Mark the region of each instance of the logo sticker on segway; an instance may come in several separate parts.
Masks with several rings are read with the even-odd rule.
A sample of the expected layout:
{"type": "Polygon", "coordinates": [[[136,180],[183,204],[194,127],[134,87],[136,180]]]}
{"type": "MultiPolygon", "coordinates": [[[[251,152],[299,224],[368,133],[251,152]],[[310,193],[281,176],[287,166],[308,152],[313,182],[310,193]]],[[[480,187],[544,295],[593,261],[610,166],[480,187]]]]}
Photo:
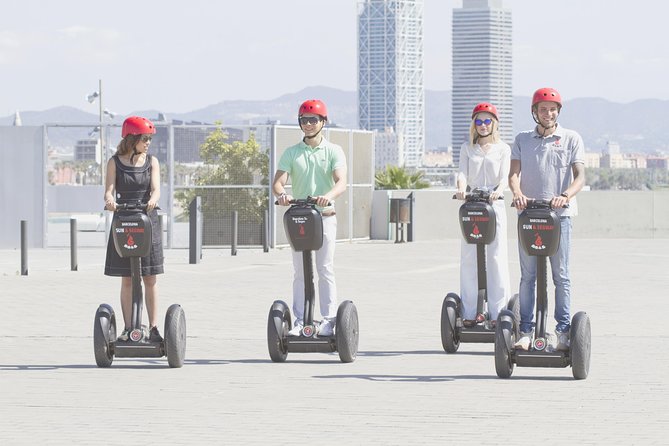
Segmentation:
{"type": "Polygon", "coordinates": [[[129,336],[132,341],[137,342],[141,340],[142,338],[142,331],[138,329],[135,329],[130,332],[130,336],[129,336]]]}
{"type": "Polygon", "coordinates": [[[482,237],[477,224],[473,224],[473,229],[469,236],[474,239],[478,239],[482,237]]]}
{"type": "Polygon", "coordinates": [[[308,326],[304,326],[302,332],[303,336],[307,337],[311,337],[314,335],[315,331],[313,326],[307,325],[308,326]]]}
{"type": "Polygon", "coordinates": [[[546,248],[539,233],[536,233],[535,241],[534,242],[531,246],[533,249],[538,250],[542,250],[546,248]]]}
{"type": "Polygon", "coordinates": [[[534,340],[534,346],[535,350],[542,351],[546,348],[546,342],[544,338],[538,338],[534,340]]]}

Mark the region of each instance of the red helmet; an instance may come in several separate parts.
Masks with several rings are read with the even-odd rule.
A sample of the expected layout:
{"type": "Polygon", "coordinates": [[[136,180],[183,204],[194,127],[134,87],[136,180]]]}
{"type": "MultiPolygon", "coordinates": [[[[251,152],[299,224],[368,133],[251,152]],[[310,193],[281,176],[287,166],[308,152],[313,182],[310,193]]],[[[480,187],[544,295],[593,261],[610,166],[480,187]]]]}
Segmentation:
{"type": "Polygon", "coordinates": [[[472,112],[472,119],[479,113],[486,112],[492,114],[497,120],[498,118],[497,110],[496,108],[493,104],[484,102],[480,103],[475,106],[472,112]]]}
{"type": "Polygon", "coordinates": [[[557,103],[561,109],[562,103],[561,96],[555,89],[551,88],[541,88],[534,92],[532,103],[532,107],[539,103],[544,101],[553,102],[557,103]]]}
{"type": "Polygon", "coordinates": [[[155,134],[156,132],[154,124],[149,120],[143,117],[136,116],[132,116],[125,119],[123,123],[122,130],[122,138],[124,138],[128,135],[155,134]]]}
{"type": "Polygon", "coordinates": [[[315,99],[304,101],[299,108],[298,117],[304,114],[309,113],[315,114],[320,116],[327,121],[327,115],[328,115],[326,106],[321,100],[315,99]]]}

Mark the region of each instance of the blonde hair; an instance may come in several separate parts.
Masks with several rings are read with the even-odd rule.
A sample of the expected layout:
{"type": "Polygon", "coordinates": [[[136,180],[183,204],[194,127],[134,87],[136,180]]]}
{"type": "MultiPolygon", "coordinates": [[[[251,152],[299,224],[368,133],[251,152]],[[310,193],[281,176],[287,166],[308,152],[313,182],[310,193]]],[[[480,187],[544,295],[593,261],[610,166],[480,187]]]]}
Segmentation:
{"type": "Polygon", "coordinates": [[[143,135],[140,134],[136,135],[132,134],[128,134],[127,136],[120,141],[117,147],[116,155],[123,156],[133,152],[135,147],[143,135]]]}
{"type": "Polygon", "coordinates": [[[490,115],[493,122],[492,123],[491,140],[493,143],[497,143],[501,141],[499,134],[499,122],[495,116],[490,113],[486,112],[482,112],[477,114],[472,118],[469,131],[469,142],[470,146],[477,144],[480,137],[476,129],[475,120],[479,115],[484,113],[490,115]]]}

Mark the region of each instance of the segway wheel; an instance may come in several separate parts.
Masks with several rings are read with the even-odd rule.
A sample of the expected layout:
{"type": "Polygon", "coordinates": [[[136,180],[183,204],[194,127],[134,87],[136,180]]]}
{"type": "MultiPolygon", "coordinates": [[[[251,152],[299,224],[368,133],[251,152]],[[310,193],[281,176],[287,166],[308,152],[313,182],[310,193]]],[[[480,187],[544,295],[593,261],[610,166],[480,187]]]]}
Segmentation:
{"type": "Polygon", "coordinates": [[[107,304],[100,305],[95,314],[94,327],[94,353],[97,366],[105,368],[110,367],[113,361],[113,353],[111,343],[116,340],[116,324],[114,310],[107,304]]]}
{"type": "Polygon", "coordinates": [[[285,302],[278,300],[272,304],[269,312],[267,326],[267,335],[268,349],[272,362],[285,362],[288,353],[287,336],[291,326],[291,317],[289,308],[285,302]]]}
{"type": "Polygon", "coordinates": [[[336,340],[337,348],[341,362],[345,363],[349,363],[354,361],[357,355],[359,338],[359,323],[357,310],[352,301],[348,300],[341,303],[338,309],[336,324],[336,340]]]}
{"type": "Polygon", "coordinates": [[[456,322],[458,315],[459,304],[460,300],[458,296],[453,293],[449,293],[444,299],[442,306],[441,319],[441,338],[443,349],[448,353],[454,353],[458,350],[460,342],[459,337],[459,333],[456,326],[456,322]]]}
{"type": "Polygon", "coordinates": [[[164,331],[165,335],[165,352],[167,357],[168,363],[171,368],[179,368],[183,366],[185,358],[186,344],[186,323],[185,314],[181,306],[177,304],[173,304],[168,309],[166,314],[164,331]]]}
{"type": "Polygon", "coordinates": [[[512,351],[515,341],[515,333],[517,329],[513,313],[507,309],[500,312],[497,320],[495,336],[495,367],[498,377],[503,378],[509,378],[512,374],[514,367],[514,363],[512,359],[512,351]]]}
{"type": "Polygon", "coordinates": [[[591,329],[589,316],[584,312],[577,312],[574,316],[572,320],[570,332],[570,354],[573,377],[578,380],[587,378],[589,371],[591,351],[591,329]]]}
{"type": "MultiPolygon", "coordinates": [[[[519,330],[520,320],[520,310],[519,293],[515,293],[510,299],[508,303],[507,308],[514,316],[515,320],[515,329],[519,330]]],[[[516,331],[514,334],[518,338],[520,335],[519,331],[516,331]]]]}

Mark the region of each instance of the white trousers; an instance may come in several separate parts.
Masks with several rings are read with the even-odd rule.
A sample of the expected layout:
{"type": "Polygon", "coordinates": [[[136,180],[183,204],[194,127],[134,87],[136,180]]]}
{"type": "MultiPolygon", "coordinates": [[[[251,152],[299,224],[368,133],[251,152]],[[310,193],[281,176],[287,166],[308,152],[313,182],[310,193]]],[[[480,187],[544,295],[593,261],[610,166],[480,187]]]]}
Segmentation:
{"type": "MultiPolygon", "coordinates": [[[[510,284],[508,262],[507,231],[506,211],[502,200],[498,200],[492,205],[496,215],[496,236],[494,241],[486,247],[487,292],[488,300],[488,311],[491,319],[496,319],[500,311],[505,308],[510,297],[510,284]]],[[[475,319],[477,306],[478,290],[476,245],[466,243],[463,238],[461,245],[460,290],[460,296],[462,304],[462,318],[470,320],[475,319]]]]}
{"type": "MultiPolygon", "coordinates": [[[[336,241],[337,227],[336,216],[323,216],[323,245],[318,251],[314,252],[316,271],[318,278],[318,292],[320,312],[323,318],[331,319],[336,317],[337,309],[337,294],[334,270],[334,257],[336,241]]],[[[304,319],[304,285],[303,252],[293,251],[294,278],[293,283],[293,314],[296,319],[304,319]]]]}

